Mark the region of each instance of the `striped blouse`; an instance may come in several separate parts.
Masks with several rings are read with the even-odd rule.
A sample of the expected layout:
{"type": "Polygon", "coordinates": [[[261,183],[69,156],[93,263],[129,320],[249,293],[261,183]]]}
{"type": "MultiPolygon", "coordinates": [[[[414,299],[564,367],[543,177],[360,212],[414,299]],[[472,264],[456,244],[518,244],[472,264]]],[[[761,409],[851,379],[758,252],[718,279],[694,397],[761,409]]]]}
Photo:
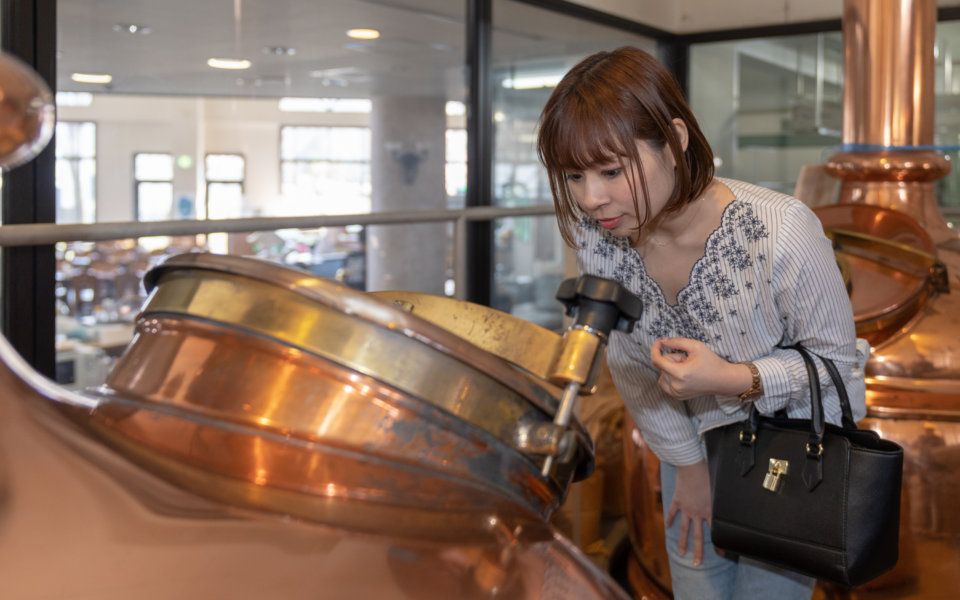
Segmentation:
{"type": "MultiPolygon", "coordinates": [[[[856,421],[865,415],[865,387],[863,369],[870,346],[856,336],[851,305],[830,244],[815,213],[795,198],[741,181],[719,179],[737,198],[725,208],[720,225],[706,240],[704,253],[692,268],[688,284],[678,293],[675,306],[670,304],[655,281],[647,276],[641,255],[623,238],[616,238],[587,216],[577,227],[577,256],[580,272],[615,280],[642,299],[643,313],[630,335],[614,331],[608,345],[607,360],[615,385],[648,445],[661,460],[674,465],[690,465],[704,458],[701,437],[705,430],[744,419],[749,413],[736,396],[706,396],[684,401],[673,399],[657,387],[658,371],[651,365],[650,348],[658,337],[684,337],[699,340],[729,362],[753,361],[762,376],[764,394],[755,402],[761,413],[768,414],[785,407],[790,418],[810,418],[809,385],[804,364],[798,352],[781,347],[800,342],[813,352],[833,359],[845,380],[856,421]]],[[[826,420],[839,424],[841,413],[837,393],[821,365],[820,370],[826,420]]]]}

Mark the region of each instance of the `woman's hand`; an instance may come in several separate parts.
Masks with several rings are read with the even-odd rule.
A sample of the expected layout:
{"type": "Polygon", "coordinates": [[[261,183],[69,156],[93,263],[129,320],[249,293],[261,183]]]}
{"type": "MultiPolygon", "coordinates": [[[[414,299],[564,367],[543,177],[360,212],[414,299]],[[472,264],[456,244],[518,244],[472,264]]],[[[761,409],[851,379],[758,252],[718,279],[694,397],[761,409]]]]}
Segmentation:
{"type": "Polygon", "coordinates": [[[712,527],[712,512],[709,474],[706,459],[692,465],[677,467],[677,476],[674,495],[670,505],[666,521],[668,527],[672,526],[675,517],[680,517],[678,551],[681,556],[686,555],[689,533],[693,528],[694,566],[700,566],[703,558],[704,536],[703,521],[712,527]]]}
{"type": "Polygon", "coordinates": [[[673,398],[684,400],[709,395],[737,395],[749,389],[752,382],[752,376],[748,367],[744,364],[728,362],[721,358],[702,342],[686,338],[664,338],[656,340],[651,349],[651,357],[653,366],[661,371],[658,383],[662,390],[673,398]]]}

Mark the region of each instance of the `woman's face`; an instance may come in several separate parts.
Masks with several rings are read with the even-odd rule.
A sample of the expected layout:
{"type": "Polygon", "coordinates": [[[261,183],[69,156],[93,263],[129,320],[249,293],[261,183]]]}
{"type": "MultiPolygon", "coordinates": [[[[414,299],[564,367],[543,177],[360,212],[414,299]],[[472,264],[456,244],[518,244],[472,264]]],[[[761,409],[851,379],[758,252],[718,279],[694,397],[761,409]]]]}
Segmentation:
{"type": "Polygon", "coordinates": [[[611,156],[610,160],[583,170],[570,170],[565,173],[567,186],[575,201],[582,210],[598,221],[600,225],[618,237],[629,237],[634,236],[642,219],[649,223],[659,215],[671,197],[675,186],[674,160],[667,146],[657,148],[646,141],[637,141],[637,151],[646,176],[650,216],[644,215],[645,205],[637,165],[628,164],[625,157],[611,156]],[[637,194],[639,214],[635,211],[631,184],[631,176],[637,194]]]}

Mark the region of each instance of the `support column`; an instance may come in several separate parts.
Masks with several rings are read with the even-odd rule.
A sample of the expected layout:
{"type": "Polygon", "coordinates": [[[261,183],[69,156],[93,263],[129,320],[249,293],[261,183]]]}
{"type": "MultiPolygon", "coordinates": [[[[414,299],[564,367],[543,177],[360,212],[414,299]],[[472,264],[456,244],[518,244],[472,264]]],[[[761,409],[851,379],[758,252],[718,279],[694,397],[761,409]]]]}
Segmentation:
{"type": "MultiPolygon", "coordinates": [[[[387,96],[373,98],[371,117],[372,212],[411,210],[446,209],[445,160],[446,99],[434,97],[408,97],[387,96]]],[[[367,290],[372,291],[398,289],[443,295],[446,268],[452,249],[449,233],[454,225],[446,223],[429,223],[417,225],[389,225],[369,226],[366,232],[367,290]]]]}

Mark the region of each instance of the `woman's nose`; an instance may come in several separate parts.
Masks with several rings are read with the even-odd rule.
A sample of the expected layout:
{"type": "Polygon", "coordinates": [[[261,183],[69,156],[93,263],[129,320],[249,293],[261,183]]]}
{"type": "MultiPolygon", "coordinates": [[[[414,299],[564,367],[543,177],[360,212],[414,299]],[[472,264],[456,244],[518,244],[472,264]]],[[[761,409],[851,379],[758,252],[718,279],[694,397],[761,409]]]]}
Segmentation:
{"type": "Polygon", "coordinates": [[[603,182],[596,179],[587,177],[585,182],[583,199],[582,203],[582,207],[586,212],[591,212],[605,205],[609,200],[609,195],[603,182]]]}

